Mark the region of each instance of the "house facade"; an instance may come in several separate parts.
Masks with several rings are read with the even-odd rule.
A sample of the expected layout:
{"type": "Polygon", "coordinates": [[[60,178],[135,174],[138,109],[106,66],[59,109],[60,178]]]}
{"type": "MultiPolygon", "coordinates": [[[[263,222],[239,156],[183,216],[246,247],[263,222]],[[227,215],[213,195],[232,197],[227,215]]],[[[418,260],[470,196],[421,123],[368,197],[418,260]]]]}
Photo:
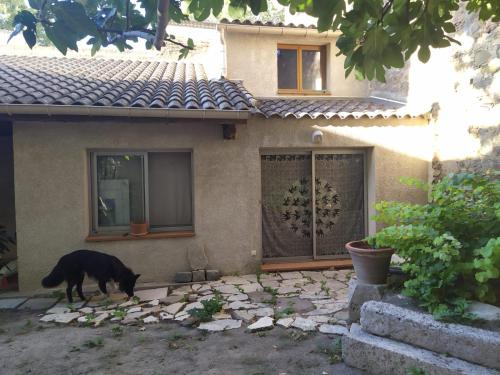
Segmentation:
{"type": "Polygon", "coordinates": [[[320,34],[313,28],[294,25],[218,23],[223,47],[223,78],[208,78],[203,65],[180,62],[0,56],[0,125],[3,144],[10,144],[12,152],[1,153],[3,165],[13,165],[12,177],[3,179],[2,185],[12,186],[16,207],[5,200],[4,221],[17,231],[17,252],[20,290],[29,292],[40,288],[40,280],[62,255],[79,248],[94,249],[118,256],[147,282],[170,282],[178,271],[189,270],[187,248],[195,243],[204,247],[211,267],[226,274],[254,272],[263,262],[343,258],[348,256],[343,248],[344,243],[374,233],[377,228],[371,218],[375,201],[383,200],[425,201],[426,194],[399,184],[399,178],[405,176],[427,180],[432,152],[432,134],[427,114],[412,110],[403,103],[371,97],[367,83],[344,78],[343,61],[336,55],[334,34],[320,34]],[[130,235],[130,222],[147,222],[150,228],[147,236],[130,235]]]}

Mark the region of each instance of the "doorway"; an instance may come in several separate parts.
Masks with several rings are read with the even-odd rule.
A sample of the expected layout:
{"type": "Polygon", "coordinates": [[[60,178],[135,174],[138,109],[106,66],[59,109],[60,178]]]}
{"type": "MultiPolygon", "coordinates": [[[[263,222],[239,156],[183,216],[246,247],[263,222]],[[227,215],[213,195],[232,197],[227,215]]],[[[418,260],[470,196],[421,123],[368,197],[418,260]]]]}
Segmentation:
{"type": "Polygon", "coordinates": [[[356,150],[323,150],[319,151],[292,151],[264,152],[261,156],[262,186],[262,206],[263,260],[288,260],[345,258],[349,255],[343,246],[351,240],[364,238],[366,233],[366,182],[365,171],[366,159],[364,151],[356,150]]]}

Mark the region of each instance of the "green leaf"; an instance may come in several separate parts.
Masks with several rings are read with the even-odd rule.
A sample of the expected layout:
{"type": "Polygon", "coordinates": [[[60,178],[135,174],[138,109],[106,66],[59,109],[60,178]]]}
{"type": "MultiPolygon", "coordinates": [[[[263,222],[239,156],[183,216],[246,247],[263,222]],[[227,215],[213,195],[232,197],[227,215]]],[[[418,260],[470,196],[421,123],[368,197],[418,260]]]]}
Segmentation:
{"type": "Polygon", "coordinates": [[[377,27],[367,32],[365,42],[363,46],[363,54],[369,56],[376,57],[381,56],[389,41],[389,35],[382,27],[377,27]]]}
{"type": "Polygon", "coordinates": [[[455,27],[452,22],[448,22],[443,24],[443,30],[448,33],[454,33],[456,31],[455,27]]]}
{"type": "Polygon", "coordinates": [[[19,34],[23,29],[24,25],[20,23],[16,23],[14,29],[12,32],[9,36],[7,43],[15,36],[19,34]]]}
{"type": "Polygon", "coordinates": [[[384,51],[383,56],[383,60],[384,64],[390,67],[401,68],[404,66],[404,58],[402,53],[398,46],[394,44],[389,44],[385,50],[384,51]]]}
{"type": "Polygon", "coordinates": [[[418,53],[418,57],[421,62],[426,63],[430,58],[430,50],[428,46],[424,45],[422,46],[420,46],[418,53]]]}
{"type": "Polygon", "coordinates": [[[62,36],[59,35],[54,28],[54,27],[49,26],[45,26],[44,29],[46,34],[49,39],[60,52],[64,55],[66,55],[67,51],[67,45],[65,41],[62,36]]]}
{"type": "Polygon", "coordinates": [[[28,2],[31,8],[38,10],[40,9],[41,5],[41,0],[28,0],[28,2]]]}
{"type": "Polygon", "coordinates": [[[91,50],[91,56],[94,56],[101,47],[102,44],[100,39],[96,39],[96,40],[93,44],[91,50]]]}
{"type": "Polygon", "coordinates": [[[345,9],[345,0],[312,0],[312,8],[314,16],[318,17],[317,27],[319,32],[326,31],[330,29],[335,25],[335,29],[340,21],[341,14],[345,9]]]}
{"type": "Polygon", "coordinates": [[[25,40],[31,50],[35,45],[36,43],[36,29],[27,29],[23,31],[23,35],[25,40]]]}
{"type": "Polygon", "coordinates": [[[247,0],[249,1],[249,5],[251,10],[254,15],[258,15],[259,13],[267,11],[267,0],[247,0]]]}
{"type": "Polygon", "coordinates": [[[86,36],[90,35],[97,36],[98,32],[96,24],[89,18],[82,4],[76,2],[60,1],[52,4],[52,9],[59,23],[65,25],[67,30],[74,34],[78,35],[78,40],[79,40],[86,36]]]}

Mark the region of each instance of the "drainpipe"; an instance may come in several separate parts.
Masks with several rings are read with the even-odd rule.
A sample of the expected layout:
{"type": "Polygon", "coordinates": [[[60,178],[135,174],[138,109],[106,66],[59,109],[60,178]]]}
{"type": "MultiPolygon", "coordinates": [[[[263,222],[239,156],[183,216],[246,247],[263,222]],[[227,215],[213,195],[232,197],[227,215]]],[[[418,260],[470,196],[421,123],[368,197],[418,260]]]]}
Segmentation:
{"type": "Polygon", "coordinates": [[[219,32],[221,45],[221,50],[218,52],[222,54],[222,59],[221,76],[227,78],[227,56],[226,52],[225,35],[225,29],[220,27],[220,23],[216,25],[216,30],[219,32]]]}

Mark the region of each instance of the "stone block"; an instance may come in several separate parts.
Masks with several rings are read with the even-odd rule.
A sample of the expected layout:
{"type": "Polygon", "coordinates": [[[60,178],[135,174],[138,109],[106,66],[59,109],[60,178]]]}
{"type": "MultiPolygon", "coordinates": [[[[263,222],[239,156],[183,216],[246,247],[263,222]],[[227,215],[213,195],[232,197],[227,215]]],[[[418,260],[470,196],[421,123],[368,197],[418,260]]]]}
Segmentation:
{"type": "Polygon", "coordinates": [[[24,303],[19,307],[19,309],[40,310],[46,310],[50,308],[55,305],[58,301],[58,299],[56,298],[30,298],[24,303]]]}
{"type": "Polygon", "coordinates": [[[0,310],[5,309],[15,309],[27,300],[27,298],[3,298],[1,299],[0,300],[0,310]]]}
{"type": "Polygon", "coordinates": [[[198,243],[193,243],[187,248],[188,261],[192,270],[201,270],[206,269],[208,263],[208,259],[205,253],[204,246],[198,243]]]}
{"type": "Polygon", "coordinates": [[[386,337],[436,352],[448,355],[484,366],[500,369],[500,333],[457,324],[449,324],[437,321],[429,314],[414,311],[383,302],[369,301],[362,306],[360,323],[364,331],[380,336],[386,337]]]}
{"type": "Polygon", "coordinates": [[[177,272],[175,276],[175,282],[178,283],[184,283],[191,282],[192,280],[192,272],[177,272]]]}
{"type": "Polygon", "coordinates": [[[492,323],[496,326],[500,328],[500,308],[492,305],[478,302],[472,302],[468,309],[468,312],[474,315],[478,319],[485,322],[492,323]]]}
{"type": "Polygon", "coordinates": [[[168,293],[168,288],[156,288],[154,289],[147,289],[143,290],[135,291],[134,295],[140,299],[140,301],[147,301],[160,300],[167,297],[168,293]]]}
{"type": "Polygon", "coordinates": [[[348,321],[353,322],[359,321],[360,317],[360,310],[362,305],[366,302],[374,300],[375,301],[380,301],[383,297],[386,290],[386,286],[382,285],[366,284],[358,282],[356,280],[352,280],[349,284],[348,307],[348,321]]]}
{"type": "Polygon", "coordinates": [[[220,319],[222,320],[218,320],[210,322],[205,323],[201,323],[198,328],[202,330],[204,330],[212,332],[216,332],[223,331],[231,329],[237,329],[241,327],[241,320],[225,319],[220,319]]]}
{"type": "Polygon", "coordinates": [[[274,326],[273,319],[270,317],[262,317],[254,323],[248,326],[247,330],[251,332],[255,332],[272,329],[274,326]]]}
{"type": "Polygon", "coordinates": [[[374,335],[364,332],[359,324],[353,324],[349,333],[342,338],[342,356],[345,363],[350,366],[363,370],[372,375],[407,375],[411,369],[417,369],[433,375],[495,375],[497,371],[455,358],[439,354],[403,343],[374,335]]]}
{"type": "Polygon", "coordinates": [[[209,281],[215,281],[219,279],[220,277],[220,272],[217,270],[206,270],[206,279],[209,281]]]}
{"type": "Polygon", "coordinates": [[[196,271],[192,271],[192,281],[195,282],[205,281],[206,279],[205,270],[194,270],[196,271]]]}

